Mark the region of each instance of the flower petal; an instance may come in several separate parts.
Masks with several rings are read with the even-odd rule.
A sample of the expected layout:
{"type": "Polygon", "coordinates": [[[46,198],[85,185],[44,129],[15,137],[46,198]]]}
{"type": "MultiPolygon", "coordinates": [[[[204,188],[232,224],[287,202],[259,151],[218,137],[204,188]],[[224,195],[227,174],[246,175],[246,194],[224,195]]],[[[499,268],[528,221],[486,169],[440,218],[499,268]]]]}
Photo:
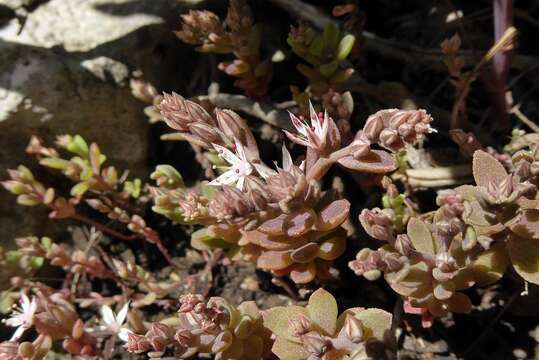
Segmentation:
{"type": "Polygon", "coordinates": [[[293,163],[291,156],[283,142],[282,149],[282,166],[285,171],[290,171],[292,167],[293,163]]]}
{"type": "Polygon", "coordinates": [[[27,329],[22,326],[19,326],[14,333],[11,338],[10,341],[15,341],[19,339],[23,334],[25,331],[27,329]]]}
{"type": "Polygon", "coordinates": [[[238,177],[234,170],[228,170],[215,179],[208,183],[208,185],[213,186],[229,185],[237,181],[238,177]]]}
{"type": "MultiPolygon", "coordinates": [[[[311,146],[309,142],[298,136],[287,131],[288,130],[283,130],[286,135],[291,141],[300,145],[307,146],[311,146]]],[[[305,133],[305,134],[307,134],[306,130],[305,133]]]]}
{"type": "Polygon", "coordinates": [[[259,174],[263,179],[267,179],[269,177],[277,174],[278,173],[274,171],[264,164],[255,164],[257,163],[253,164],[253,165],[259,174]]]}
{"type": "Polygon", "coordinates": [[[112,310],[108,305],[103,305],[101,308],[101,310],[102,320],[108,325],[114,324],[116,323],[116,319],[112,310]]]}
{"type": "Polygon", "coordinates": [[[121,325],[124,323],[127,316],[130,303],[130,301],[128,301],[122,308],[117,315],[116,319],[117,323],[121,325]]]}
{"type": "Polygon", "coordinates": [[[118,337],[121,341],[126,342],[128,341],[128,336],[130,333],[134,333],[132,331],[126,328],[121,328],[119,334],[118,332],[118,337]]]}
{"type": "Polygon", "coordinates": [[[239,178],[236,184],[236,188],[240,190],[241,191],[243,191],[245,179],[245,177],[243,176],[239,178]]]}
{"type": "Polygon", "coordinates": [[[212,143],[213,146],[218,153],[220,157],[224,159],[229,163],[233,165],[242,162],[242,160],[231,151],[228,149],[220,145],[214,144],[212,143]]]}

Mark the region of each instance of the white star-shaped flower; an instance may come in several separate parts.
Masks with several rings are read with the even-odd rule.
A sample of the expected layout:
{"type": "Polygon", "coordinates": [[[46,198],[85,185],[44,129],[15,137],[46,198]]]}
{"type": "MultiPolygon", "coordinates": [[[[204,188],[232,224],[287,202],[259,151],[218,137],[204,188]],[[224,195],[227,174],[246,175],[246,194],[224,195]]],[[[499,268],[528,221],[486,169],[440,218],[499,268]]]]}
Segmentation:
{"type": "Polygon", "coordinates": [[[21,293],[20,303],[20,307],[15,308],[13,312],[11,317],[3,321],[6,325],[17,328],[9,341],[14,341],[19,339],[26,330],[33,326],[34,320],[34,316],[37,309],[37,301],[35,297],[30,300],[26,294],[21,293]]]}
{"type": "Polygon", "coordinates": [[[323,147],[326,142],[329,128],[329,116],[327,112],[317,114],[311,102],[309,102],[310,112],[310,125],[302,114],[299,118],[290,112],[290,116],[292,123],[296,129],[297,133],[293,134],[285,130],[284,131],[290,140],[301,145],[319,149],[323,147]]]}
{"type": "Polygon", "coordinates": [[[110,306],[106,305],[103,305],[100,310],[101,314],[101,322],[102,324],[90,330],[90,332],[97,336],[110,335],[117,335],[122,341],[127,342],[128,338],[128,334],[133,332],[124,326],[127,316],[130,302],[127,302],[121,309],[118,314],[114,314],[110,306]]]}
{"type": "Polygon", "coordinates": [[[246,157],[242,143],[235,141],[235,153],[224,147],[216,144],[212,144],[220,156],[231,165],[228,170],[212,181],[208,183],[208,185],[217,186],[234,184],[239,190],[243,191],[245,180],[245,178],[253,172],[253,167],[249,162],[246,157]]]}
{"type": "MultiPolygon", "coordinates": [[[[294,166],[292,158],[289,152],[283,143],[282,150],[282,169],[288,172],[290,172],[294,166]]],[[[266,179],[269,177],[277,174],[277,172],[264,164],[253,164],[258,172],[262,178],[266,179]]],[[[305,166],[305,162],[303,160],[299,166],[300,170],[304,171],[305,166]]],[[[279,168],[276,161],[275,163],[276,168],[279,168]]]]}

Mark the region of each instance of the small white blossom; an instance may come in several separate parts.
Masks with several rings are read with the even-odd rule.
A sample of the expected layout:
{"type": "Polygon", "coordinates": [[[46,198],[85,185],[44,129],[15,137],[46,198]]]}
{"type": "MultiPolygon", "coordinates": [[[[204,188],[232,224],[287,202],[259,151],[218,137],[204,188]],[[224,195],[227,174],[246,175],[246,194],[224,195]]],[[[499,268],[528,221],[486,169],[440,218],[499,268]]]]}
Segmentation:
{"type": "Polygon", "coordinates": [[[15,308],[13,312],[11,317],[3,321],[6,325],[17,328],[9,341],[14,341],[19,339],[26,330],[33,326],[35,313],[37,309],[37,300],[33,296],[31,301],[26,294],[22,293],[21,292],[20,307],[15,308]]]}
{"type": "Polygon", "coordinates": [[[294,114],[290,113],[291,120],[298,134],[293,134],[285,130],[285,133],[291,141],[301,145],[318,149],[323,147],[327,140],[330,119],[327,111],[317,114],[311,102],[309,102],[310,112],[310,125],[302,114],[298,119],[294,114]]]}
{"type": "Polygon", "coordinates": [[[235,145],[236,149],[235,153],[222,146],[216,144],[212,144],[220,156],[231,165],[228,170],[212,181],[208,185],[216,186],[236,184],[236,188],[243,190],[245,178],[253,172],[253,167],[247,159],[242,144],[236,141],[235,145]]]}
{"type": "Polygon", "coordinates": [[[132,332],[127,328],[123,326],[126,320],[130,303],[128,301],[116,315],[114,313],[109,305],[103,305],[100,310],[101,314],[101,322],[102,324],[90,330],[93,334],[98,336],[109,335],[117,335],[122,341],[127,342],[128,338],[128,334],[132,332]]]}
{"type": "MultiPolygon", "coordinates": [[[[282,169],[288,172],[290,172],[294,166],[292,158],[289,152],[283,143],[282,150],[282,169]]],[[[253,164],[258,172],[262,178],[266,179],[269,177],[277,174],[277,172],[264,164],[253,164]]],[[[299,166],[300,170],[304,171],[305,163],[303,160],[299,166]]],[[[274,162],[276,167],[279,168],[276,162],[274,162]]]]}

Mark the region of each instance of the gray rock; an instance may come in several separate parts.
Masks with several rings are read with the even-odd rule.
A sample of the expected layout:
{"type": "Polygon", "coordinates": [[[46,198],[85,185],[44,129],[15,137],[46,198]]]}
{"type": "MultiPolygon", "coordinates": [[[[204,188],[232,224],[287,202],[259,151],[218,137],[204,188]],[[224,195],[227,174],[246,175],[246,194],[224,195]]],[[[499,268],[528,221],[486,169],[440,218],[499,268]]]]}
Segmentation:
{"type": "MultiPolygon", "coordinates": [[[[128,84],[131,71],[140,69],[152,73],[152,66],[159,66],[159,59],[155,59],[155,43],[173,40],[169,25],[163,24],[166,18],[176,13],[177,1],[171,0],[135,1],[119,0],[51,0],[42,4],[28,14],[23,28],[16,17],[0,30],[0,145],[0,179],[6,178],[5,169],[21,164],[35,164],[23,152],[31,135],[38,135],[51,145],[56,136],[62,134],[80,134],[90,142],[98,142],[109,163],[140,176],[147,174],[146,163],[148,143],[148,124],[142,110],[144,105],[131,96],[128,84]]],[[[54,235],[58,232],[45,217],[45,209],[24,208],[17,205],[13,196],[0,188],[0,242],[11,241],[14,237],[28,235],[54,235]]],[[[0,5],[16,7],[20,2],[12,0],[0,0],[0,5]]]]}

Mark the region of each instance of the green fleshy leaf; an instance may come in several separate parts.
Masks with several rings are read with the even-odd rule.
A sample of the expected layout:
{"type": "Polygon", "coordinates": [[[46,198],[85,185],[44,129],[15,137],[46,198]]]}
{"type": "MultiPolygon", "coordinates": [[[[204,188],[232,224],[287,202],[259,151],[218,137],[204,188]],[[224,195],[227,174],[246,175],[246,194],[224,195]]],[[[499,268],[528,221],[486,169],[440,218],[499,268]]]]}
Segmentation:
{"type": "Polygon", "coordinates": [[[309,318],[323,331],[330,336],[334,335],[336,328],[336,323],[338,312],[337,304],[335,298],[328,292],[322,288],[317,290],[310,296],[308,304],[306,308],[309,314],[309,318]]]}
{"type": "Polygon", "coordinates": [[[522,238],[515,236],[510,236],[507,242],[510,257],[513,265],[517,273],[525,280],[539,285],[539,241],[532,239],[522,238]]]}
{"type": "Polygon", "coordinates": [[[308,318],[308,313],[305,308],[298,306],[279,306],[266,310],[263,314],[263,318],[264,326],[273,332],[277,336],[299,344],[299,339],[293,335],[293,331],[289,321],[298,319],[298,317],[303,315],[308,318]]]}
{"type": "Polygon", "coordinates": [[[327,49],[332,49],[336,48],[339,40],[340,35],[340,31],[334,23],[328,23],[325,27],[323,33],[323,37],[324,47],[327,51],[327,49]]]}
{"type": "Polygon", "coordinates": [[[348,34],[342,38],[340,42],[335,55],[337,60],[342,61],[346,59],[352,50],[354,46],[355,42],[355,37],[352,35],[348,34]]]}
{"type": "Polygon", "coordinates": [[[281,360],[297,360],[304,359],[308,358],[309,354],[305,351],[302,345],[295,342],[290,341],[282,337],[277,337],[272,347],[272,352],[281,360]]]}
{"type": "Polygon", "coordinates": [[[374,337],[381,340],[385,332],[391,328],[392,320],[392,314],[384,310],[376,308],[370,308],[359,312],[355,314],[355,317],[362,321],[363,327],[364,333],[365,331],[364,338],[365,340],[371,337],[374,337]]]}
{"type": "Polygon", "coordinates": [[[417,218],[412,217],[409,221],[407,227],[407,232],[416,250],[420,252],[433,255],[437,253],[436,245],[429,228],[425,222],[417,218]]]}

